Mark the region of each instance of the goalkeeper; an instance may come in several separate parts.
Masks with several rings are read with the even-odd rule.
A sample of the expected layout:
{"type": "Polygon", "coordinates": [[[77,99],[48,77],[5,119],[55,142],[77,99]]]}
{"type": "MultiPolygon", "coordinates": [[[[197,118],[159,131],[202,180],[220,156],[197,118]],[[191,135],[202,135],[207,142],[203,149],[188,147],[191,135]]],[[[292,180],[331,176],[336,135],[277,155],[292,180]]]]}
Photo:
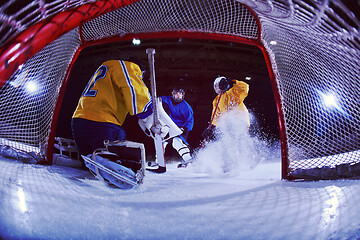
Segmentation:
{"type": "Polygon", "coordinates": [[[152,114],[152,103],[148,88],[145,85],[142,79],[145,72],[145,65],[139,58],[131,57],[128,61],[116,60],[110,60],[103,63],[96,71],[85,88],[80,98],[75,112],[73,113],[71,125],[74,139],[81,155],[85,155],[92,154],[95,149],[104,147],[104,140],[114,141],[126,139],[126,132],[122,126],[128,113],[136,116],[140,119],[144,119],[152,114]]]}

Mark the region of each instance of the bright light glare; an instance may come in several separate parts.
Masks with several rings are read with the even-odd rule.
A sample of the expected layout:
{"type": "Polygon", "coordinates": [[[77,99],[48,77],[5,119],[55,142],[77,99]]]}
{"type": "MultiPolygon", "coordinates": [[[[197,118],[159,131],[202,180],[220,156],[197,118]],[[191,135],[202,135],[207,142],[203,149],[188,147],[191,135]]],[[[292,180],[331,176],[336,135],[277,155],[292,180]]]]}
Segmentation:
{"type": "Polygon", "coordinates": [[[339,109],[341,107],[338,105],[338,101],[335,95],[331,93],[323,94],[325,93],[319,92],[323,102],[326,107],[331,108],[335,108],[339,109]]]}
{"type": "Polygon", "coordinates": [[[334,186],[329,186],[324,188],[327,192],[328,196],[328,200],[324,202],[322,218],[321,224],[320,226],[324,229],[330,229],[334,228],[339,216],[340,212],[340,204],[344,196],[342,195],[344,195],[341,188],[334,186]]]}
{"type": "Polygon", "coordinates": [[[337,102],[335,96],[330,94],[331,95],[324,95],[323,98],[324,102],[327,107],[337,107],[337,102]]]}
{"type": "Polygon", "coordinates": [[[270,42],[271,45],[276,45],[277,43],[278,42],[273,40],[271,41],[270,42]]]}
{"type": "Polygon", "coordinates": [[[251,78],[252,77],[249,76],[245,77],[245,80],[251,80],[251,78]]]}
{"type": "Polygon", "coordinates": [[[320,96],[321,100],[321,101],[324,107],[330,110],[336,110],[343,114],[345,116],[349,116],[339,103],[339,98],[336,94],[332,93],[324,93],[318,90],[317,91],[320,96]]]}
{"type": "Polygon", "coordinates": [[[18,189],[18,206],[21,212],[23,212],[23,213],[27,211],[27,208],[25,198],[25,194],[22,188],[20,186],[18,189]]]}
{"type": "Polygon", "coordinates": [[[26,84],[26,88],[28,92],[33,93],[37,91],[38,89],[38,87],[36,83],[32,81],[33,82],[29,82],[26,84]]]}
{"type": "Polygon", "coordinates": [[[132,39],[133,46],[134,45],[138,45],[142,42],[141,41],[140,39],[134,39],[136,38],[132,39]]]}

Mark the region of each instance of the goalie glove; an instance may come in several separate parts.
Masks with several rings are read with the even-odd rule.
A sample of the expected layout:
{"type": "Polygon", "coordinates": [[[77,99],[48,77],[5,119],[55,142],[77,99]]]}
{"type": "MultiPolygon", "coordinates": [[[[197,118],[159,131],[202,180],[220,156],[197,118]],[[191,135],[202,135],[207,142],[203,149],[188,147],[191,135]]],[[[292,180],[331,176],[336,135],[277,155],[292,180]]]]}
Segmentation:
{"type": "Polygon", "coordinates": [[[152,113],[151,115],[144,119],[139,119],[138,123],[140,127],[144,132],[147,136],[154,138],[155,134],[159,134],[163,139],[168,135],[170,129],[168,125],[166,125],[160,118],[158,124],[154,125],[154,118],[152,113]]]}
{"type": "Polygon", "coordinates": [[[151,128],[153,125],[154,120],[153,115],[154,114],[152,114],[147,117],[143,119],[140,119],[139,118],[138,123],[140,127],[144,132],[146,135],[150,136],[150,132],[149,132],[151,128]]]}
{"type": "Polygon", "coordinates": [[[159,123],[156,125],[154,125],[154,117],[153,113],[149,116],[148,117],[143,119],[139,119],[138,123],[140,127],[144,132],[147,136],[154,138],[154,134],[160,134],[160,135],[164,140],[164,141],[179,135],[182,134],[182,130],[180,130],[178,126],[174,123],[165,111],[162,106],[162,102],[158,101],[158,117],[159,123]]]}
{"type": "Polygon", "coordinates": [[[151,130],[153,134],[158,134],[164,139],[168,134],[170,129],[169,126],[165,125],[160,119],[159,122],[159,123],[153,126],[152,126],[150,130],[151,130]]]}

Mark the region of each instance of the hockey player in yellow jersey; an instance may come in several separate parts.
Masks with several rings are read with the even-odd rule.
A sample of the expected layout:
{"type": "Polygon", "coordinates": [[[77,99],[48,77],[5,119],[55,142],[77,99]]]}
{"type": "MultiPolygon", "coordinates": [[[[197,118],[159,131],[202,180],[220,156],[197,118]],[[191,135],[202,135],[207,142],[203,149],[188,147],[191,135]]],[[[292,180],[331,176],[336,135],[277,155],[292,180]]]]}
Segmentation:
{"type": "Polygon", "coordinates": [[[145,66],[139,59],[131,58],[127,61],[117,60],[110,60],[103,63],[96,71],[85,88],[80,98],[76,109],[72,117],[72,128],[74,139],[79,149],[80,154],[85,155],[91,154],[96,149],[104,146],[103,141],[106,140],[112,141],[119,140],[125,140],[126,134],[122,126],[127,115],[128,114],[136,116],[140,119],[147,118],[152,112],[152,103],[149,91],[143,81],[143,73],[145,70],[145,66]]]}
{"type": "Polygon", "coordinates": [[[202,135],[203,139],[212,140],[215,138],[215,133],[220,117],[225,113],[232,110],[237,110],[238,114],[239,120],[243,122],[245,127],[250,128],[250,119],[248,110],[243,102],[248,95],[249,89],[249,85],[245,82],[232,79],[222,76],[219,77],[214,80],[214,91],[218,94],[213,101],[212,119],[211,124],[207,129],[205,129],[202,135]]]}

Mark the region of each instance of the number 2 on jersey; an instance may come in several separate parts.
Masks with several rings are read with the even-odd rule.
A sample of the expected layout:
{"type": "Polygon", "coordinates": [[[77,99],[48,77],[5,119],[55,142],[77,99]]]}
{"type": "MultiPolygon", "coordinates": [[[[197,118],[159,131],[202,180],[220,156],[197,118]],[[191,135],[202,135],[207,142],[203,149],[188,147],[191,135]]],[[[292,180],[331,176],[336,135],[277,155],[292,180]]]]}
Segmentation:
{"type": "Polygon", "coordinates": [[[106,76],[107,72],[107,67],[104,65],[103,65],[98,68],[98,69],[94,74],[85,88],[82,94],[83,97],[95,97],[97,93],[98,90],[96,90],[92,89],[97,81],[104,78],[106,76]]]}

